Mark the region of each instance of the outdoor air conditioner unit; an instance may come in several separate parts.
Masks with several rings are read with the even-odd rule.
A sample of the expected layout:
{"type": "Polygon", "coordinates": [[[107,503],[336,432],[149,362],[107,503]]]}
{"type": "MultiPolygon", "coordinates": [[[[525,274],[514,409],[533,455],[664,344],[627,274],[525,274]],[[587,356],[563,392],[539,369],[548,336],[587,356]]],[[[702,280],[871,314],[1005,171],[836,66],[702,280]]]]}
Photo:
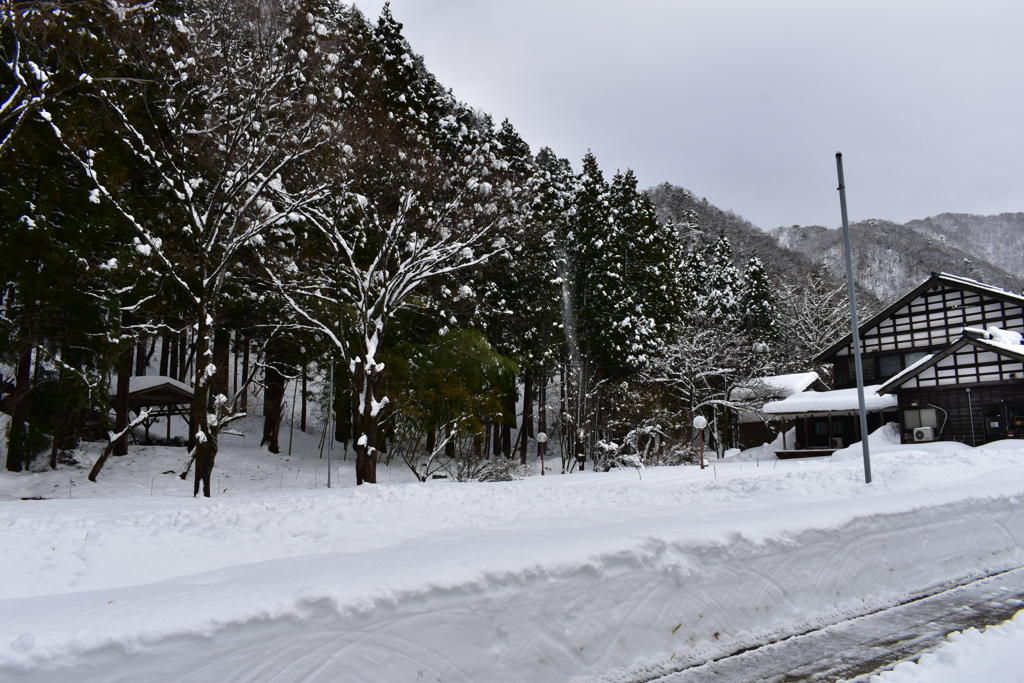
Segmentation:
{"type": "Polygon", "coordinates": [[[913,437],[915,442],[933,441],[935,438],[935,427],[918,427],[913,430],[913,437]]]}

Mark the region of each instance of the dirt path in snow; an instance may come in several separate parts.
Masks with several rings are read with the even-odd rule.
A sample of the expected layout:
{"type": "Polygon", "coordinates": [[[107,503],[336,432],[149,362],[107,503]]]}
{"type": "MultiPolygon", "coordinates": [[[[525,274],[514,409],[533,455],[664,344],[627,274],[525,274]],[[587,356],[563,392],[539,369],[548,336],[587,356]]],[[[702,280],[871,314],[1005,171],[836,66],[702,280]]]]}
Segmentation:
{"type": "Polygon", "coordinates": [[[872,675],[892,668],[901,661],[916,660],[920,655],[944,642],[948,634],[972,627],[981,628],[1008,620],[1024,607],[1024,568],[1019,568],[946,590],[887,609],[739,653],[651,680],[655,683],[779,683],[852,681],[865,682],[872,675]]]}

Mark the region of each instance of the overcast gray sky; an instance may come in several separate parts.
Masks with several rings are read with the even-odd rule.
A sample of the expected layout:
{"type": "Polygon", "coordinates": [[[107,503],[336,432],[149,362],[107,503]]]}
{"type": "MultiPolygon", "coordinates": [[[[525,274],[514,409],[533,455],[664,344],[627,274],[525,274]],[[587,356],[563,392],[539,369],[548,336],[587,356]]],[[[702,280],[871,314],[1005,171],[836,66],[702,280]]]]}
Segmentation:
{"type": "MultiPolygon", "coordinates": [[[[994,213],[1024,211],[1024,1],[845,0],[392,0],[391,6],[414,50],[424,56],[428,68],[460,99],[493,115],[496,121],[509,118],[534,151],[548,145],[576,166],[590,148],[608,177],[617,169],[633,168],[643,188],[666,181],[684,187],[766,229],[788,224],[840,225],[834,153],[843,149],[851,220],[882,218],[902,222],[943,212],[994,213]]],[[[384,0],[357,0],[357,5],[375,20],[384,0]]]]}

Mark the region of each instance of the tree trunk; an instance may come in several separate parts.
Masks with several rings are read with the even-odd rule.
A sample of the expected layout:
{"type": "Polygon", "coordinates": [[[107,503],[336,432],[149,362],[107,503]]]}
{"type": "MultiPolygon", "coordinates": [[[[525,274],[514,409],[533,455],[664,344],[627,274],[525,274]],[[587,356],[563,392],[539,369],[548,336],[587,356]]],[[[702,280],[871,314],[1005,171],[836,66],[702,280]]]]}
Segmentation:
{"type": "Polygon", "coordinates": [[[534,422],[533,398],[534,390],[534,380],[532,368],[527,368],[524,373],[523,417],[523,428],[527,437],[533,438],[535,435],[533,426],[534,422]]]}
{"type": "Polygon", "coordinates": [[[561,456],[562,470],[563,474],[571,470],[571,462],[575,452],[575,426],[567,412],[568,374],[564,362],[559,367],[559,415],[562,421],[564,439],[561,456]]]}
{"type": "MultiPolygon", "coordinates": [[[[301,406],[300,429],[302,432],[306,432],[307,422],[307,404],[308,382],[308,365],[304,363],[302,369],[302,380],[301,393],[302,399],[301,406]]],[[[347,410],[343,410],[336,413],[336,418],[339,425],[342,421],[342,419],[347,410]]],[[[343,436],[337,441],[345,441],[348,436],[343,436]]]]}
{"type": "Polygon", "coordinates": [[[39,347],[37,346],[34,351],[34,357],[32,375],[31,381],[33,386],[38,385],[40,378],[41,358],[41,354],[39,351],[39,347]]]}
{"type": "Polygon", "coordinates": [[[26,451],[26,441],[28,434],[28,421],[30,414],[30,398],[32,359],[32,345],[27,343],[20,357],[16,371],[16,388],[12,395],[7,399],[11,408],[11,420],[9,428],[8,447],[6,466],[9,471],[20,472],[26,466],[29,455],[26,451]]]}
{"type": "Polygon", "coordinates": [[[520,461],[522,465],[526,465],[527,461],[527,453],[529,437],[533,437],[533,404],[532,399],[533,387],[532,372],[528,367],[524,373],[523,413],[522,426],[520,431],[521,447],[520,461]]]}
{"type": "Polygon", "coordinates": [[[349,408],[350,431],[349,436],[351,440],[353,453],[358,451],[358,440],[361,434],[359,425],[361,424],[360,417],[362,409],[360,391],[361,384],[356,382],[355,377],[351,375],[350,380],[355,383],[350,385],[349,390],[351,394],[351,400],[349,408]]]}
{"type": "MultiPolygon", "coordinates": [[[[127,427],[129,420],[129,402],[130,382],[132,367],[132,354],[133,346],[129,345],[124,356],[118,364],[116,394],[114,409],[115,409],[115,432],[121,432],[127,427]]],[[[112,451],[114,456],[125,456],[128,451],[128,434],[124,434],[114,445],[112,451]]]]}
{"type": "Polygon", "coordinates": [[[187,329],[183,329],[179,335],[178,348],[178,380],[187,384],[188,355],[189,347],[189,337],[187,329]]]}
{"type": "Polygon", "coordinates": [[[159,375],[164,377],[168,377],[170,356],[169,355],[170,350],[169,345],[169,336],[165,331],[161,337],[161,349],[159,375]]]}
{"type": "Polygon", "coordinates": [[[506,458],[512,458],[512,451],[511,428],[508,424],[502,422],[501,429],[501,454],[506,458]]]}
{"type": "Polygon", "coordinates": [[[379,429],[377,416],[373,412],[374,395],[381,382],[383,373],[377,371],[375,367],[366,367],[360,359],[355,365],[355,389],[359,394],[361,409],[355,431],[359,434],[356,446],[356,472],[357,486],[366,483],[376,483],[376,457],[378,449],[379,429]]]}
{"type": "MultiPolygon", "coordinates": [[[[538,433],[542,432],[547,434],[547,412],[546,408],[547,398],[547,377],[546,372],[541,372],[540,383],[538,390],[538,433]]],[[[542,443],[537,443],[537,456],[540,457],[545,447],[542,443]]]]}
{"type": "Polygon", "coordinates": [[[58,377],[61,389],[60,396],[60,408],[54,430],[51,454],[51,469],[57,469],[57,455],[60,451],[74,448],[78,442],[78,427],[82,408],[81,397],[74,388],[75,380],[73,373],[67,371],[66,366],[75,370],[80,370],[82,366],[81,353],[78,349],[61,348],[61,363],[58,370],[58,377]]]}
{"type": "Polygon", "coordinates": [[[210,497],[212,472],[217,451],[217,434],[210,429],[208,405],[210,398],[210,377],[207,373],[207,368],[211,362],[211,336],[214,332],[208,324],[208,312],[205,306],[201,305],[198,311],[199,323],[196,334],[194,355],[196,364],[195,371],[194,395],[191,413],[192,421],[194,462],[195,466],[194,497],[198,495],[201,487],[204,497],[210,497]]]}
{"type": "Polygon", "coordinates": [[[500,422],[494,422],[491,429],[493,437],[492,438],[492,447],[491,452],[494,457],[501,455],[501,434],[502,426],[500,422]]]}
{"type": "Polygon", "coordinates": [[[335,376],[333,409],[334,427],[334,440],[347,445],[352,429],[352,413],[350,401],[351,395],[346,382],[342,381],[343,374],[336,371],[335,376]]]}
{"type": "Polygon", "coordinates": [[[242,383],[243,387],[240,402],[240,412],[247,412],[248,396],[249,366],[250,345],[248,337],[242,341],[242,373],[243,379],[242,383]]]}
{"type": "Polygon", "coordinates": [[[264,427],[261,445],[267,445],[269,450],[275,454],[280,452],[279,441],[279,436],[282,408],[285,390],[285,379],[279,370],[279,365],[282,360],[282,344],[277,340],[272,340],[268,345],[266,366],[264,370],[264,427]]]}
{"type": "Polygon", "coordinates": [[[223,329],[217,329],[213,336],[213,363],[215,369],[211,381],[210,401],[215,399],[218,394],[228,397],[229,389],[229,378],[230,346],[231,334],[229,330],[223,329]]]}
{"type": "Polygon", "coordinates": [[[179,336],[171,333],[165,333],[165,341],[169,348],[169,355],[167,376],[178,381],[184,381],[179,372],[179,336]]]}
{"type": "Polygon", "coordinates": [[[135,347],[135,365],[134,376],[145,376],[147,371],[148,359],[146,350],[147,342],[146,335],[142,334],[136,342],[135,347]]]}

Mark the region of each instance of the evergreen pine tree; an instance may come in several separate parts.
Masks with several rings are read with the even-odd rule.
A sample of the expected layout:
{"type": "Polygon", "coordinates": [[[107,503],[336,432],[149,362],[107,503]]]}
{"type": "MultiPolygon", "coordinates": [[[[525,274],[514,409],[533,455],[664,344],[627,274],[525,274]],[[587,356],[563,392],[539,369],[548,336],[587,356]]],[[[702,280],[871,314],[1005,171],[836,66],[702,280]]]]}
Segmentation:
{"type": "Polygon", "coordinates": [[[637,181],[631,170],[615,175],[610,190],[617,241],[609,251],[611,257],[622,260],[623,279],[618,294],[612,293],[613,316],[610,322],[612,332],[619,338],[615,347],[622,346],[625,356],[618,359],[623,366],[633,368],[642,367],[656,348],[663,345],[674,323],[679,320],[680,306],[677,279],[681,258],[681,252],[672,228],[661,224],[646,194],[637,192],[637,181]]]}
{"type": "Polygon", "coordinates": [[[752,340],[770,343],[776,339],[779,332],[778,315],[773,288],[761,260],[755,255],[749,258],[744,271],[740,303],[743,321],[742,328],[752,340]]]}
{"type": "Polygon", "coordinates": [[[610,204],[610,191],[594,155],[588,152],[583,160],[582,171],[577,180],[573,200],[573,212],[567,239],[567,249],[571,275],[572,304],[580,347],[583,355],[601,365],[611,365],[613,341],[609,339],[608,326],[614,310],[614,298],[621,290],[623,279],[623,263],[613,256],[619,241],[610,204]]]}
{"type": "Polygon", "coordinates": [[[683,316],[691,321],[701,314],[701,306],[706,297],[707,291],[707,283],[705,279],[708,269],[704,259],[706,250],[699,248],[691,248],[683,253],[677,275],[675,285],[679,294],[679,299],[683,316]]]}
{"type": "Polygon", "coordinates": [[[741,276],[734,263],[731,245],[727,237],[721,234],[718,239],[705,256],[707,271],[705,279],[705,289],[700,306],[701,313],[708,324],[723,326],[731,330],[737,330],[743,324],[740,306],[740,297],[742,286],[741,276]]]}

